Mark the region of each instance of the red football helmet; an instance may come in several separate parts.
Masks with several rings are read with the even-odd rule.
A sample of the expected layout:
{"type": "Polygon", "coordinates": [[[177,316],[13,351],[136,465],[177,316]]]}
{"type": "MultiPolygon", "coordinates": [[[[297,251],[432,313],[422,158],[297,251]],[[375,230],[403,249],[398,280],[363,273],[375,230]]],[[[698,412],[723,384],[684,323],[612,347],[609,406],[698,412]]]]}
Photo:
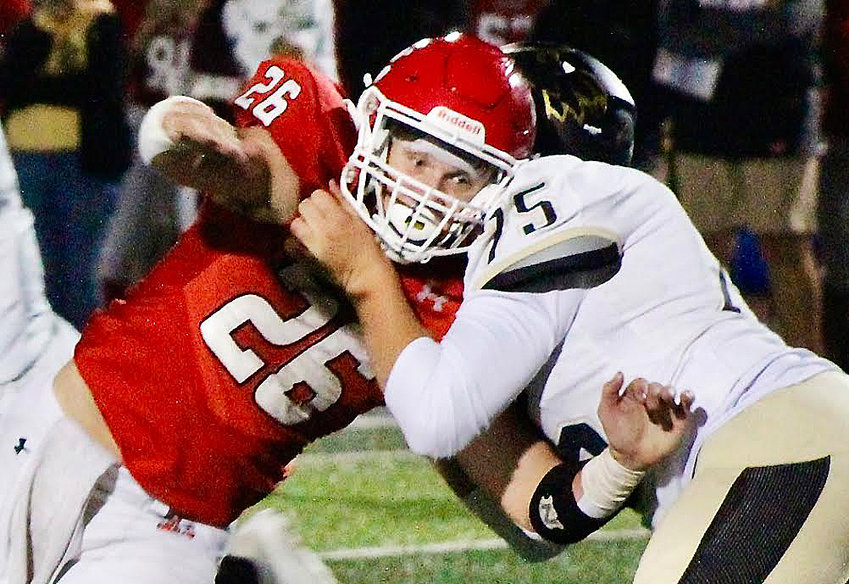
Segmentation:
{"type": "Polygon", "coordinates": [[[342,189],[362,217],[376,233],[389,256],[400,263],[425,262],[435,256],[463,253],[480,230],[485,214],[497,200],[503,186],[510,180],[516,163],[531,154],[535,136],[535,114],[530,88],[511,60],[496,46],[462,33],[453,33],[439,39],[423,39],[394,57],[361,96],[354,114],[359,128],[358,143],[342,175],[342,189]],[[386,163],[393,133],[399,130],[423,137],[446,151],[493,169],[493,182],[468,201],[459,200],[394,169],[386,163]]]}

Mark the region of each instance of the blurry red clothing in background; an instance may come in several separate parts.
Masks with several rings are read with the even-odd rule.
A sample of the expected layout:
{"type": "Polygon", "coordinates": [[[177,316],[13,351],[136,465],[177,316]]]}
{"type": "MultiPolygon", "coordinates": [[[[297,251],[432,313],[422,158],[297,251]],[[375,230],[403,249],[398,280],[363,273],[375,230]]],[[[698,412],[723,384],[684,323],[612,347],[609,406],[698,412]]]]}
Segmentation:
{"type": "Polygon", "coordinates": [[[31,6],[29,0],[3,0],[0,4],[0,35],[4,35],[25,16],[30,12],[31,6]]]}

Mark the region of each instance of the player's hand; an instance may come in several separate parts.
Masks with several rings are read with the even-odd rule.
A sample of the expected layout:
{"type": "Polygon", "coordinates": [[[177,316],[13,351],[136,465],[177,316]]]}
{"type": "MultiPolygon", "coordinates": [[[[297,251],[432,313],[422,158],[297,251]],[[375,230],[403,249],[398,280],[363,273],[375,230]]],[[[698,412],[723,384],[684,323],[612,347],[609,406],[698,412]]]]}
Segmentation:
{"type": "Polygon", "coordinates": [[[169,147],[153,156],[151,163],[166,176],[179,184],[203,191],[220,192],[223,198],[227,198],[226,192],[234,186],[254,182],[248,175],[256,172],[250,167],[251,156],[245,149],[243,142],[234,127],[220,117],[207,105],[193,100],[178,100],[170,103],[162,115],[161,127],[170,141],[169,147]]]}
{"type": "Polygon", "coordinates": [[[187,149],[195,152],[202,157],[206,156],[219,157],[237,161],[246,161],[248,156],[234,127],[224,119],[215,114],[212,108],[203,103],[191,101],[180,101],[173,104],[163,116],[162,127],[178,149],[187,149]]]}
{"type": "Polygon", "coordinates": [[[208,105],[192,100],[175,100],[164,110],[160,124],[171,145],[152,157],[152,164],[176,183],[194,188],[224,206],[263,222],[287,223],[294,214],[299,192],[299,181],[270,134],[263,128],[253,126],[238,130],[216,114],[208,105]]]}
{"type": "Polygon", "coordinates": [[[624,377],[620,372],[604,385],[598,413],[608,439],[612,455],[622,465],[633,470],[644,470],[661,461],[675,451],[690,428],[693,416],[691,410],[694,398],[692,392],[686,391],[677,394],[671,387],[649,382],[641,378],[634,379],[622,392],[624,377]]]}
{"type": "Polygon", "coordinates": [[[324,266],[340,286],[354,299],[382,285],[386,277],[397,278],[394,269],[379,245],[373,233],[346,201],[335,182],[331,182],[328,190],[318,190],[299,204],[298,215],[291,223],[290,230],[312,256],[324,266]]]}

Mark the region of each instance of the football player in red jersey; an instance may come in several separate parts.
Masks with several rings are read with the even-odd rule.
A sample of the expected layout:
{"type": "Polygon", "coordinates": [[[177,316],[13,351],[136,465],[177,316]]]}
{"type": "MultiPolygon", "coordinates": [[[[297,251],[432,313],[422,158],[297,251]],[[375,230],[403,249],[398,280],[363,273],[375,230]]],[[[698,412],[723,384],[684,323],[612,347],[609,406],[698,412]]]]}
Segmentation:
{"type": "MultiPolygon", "coordinates": [[[[4,494],[7,554],[0,558],[0,574],[11,582],[49,580],[59,573],[61,582],[210,582],[230,521],[275,488],[287,463],[310,441],[335,431],[383,401],[349,305],[315,269],[283,244],[299,200],[343,175],[357,134],[348,109],[333,84],[297,61],[283,59],[264,62],[243,93],[234,100],[235,129],[194,99],[171,98],[151,109],[141,133],[141,154],[177,181],[203,190],[208,196],[198,220],[143,282],[89,321],[71,361],[59,372],[53,387],[64,417],[49,429],[41,447],[28,455],[13,493],[4,494]]],[[[535,134],[531,93],[500,49],[469,37],[457,35],[412,46],[393,61],[394,74],[384,76],[358,111],[361,128],[378,118],[387,122],[371,139],[400,145],[391,163],[404,165],[394,170],[382,159],[355,151],[344,173],[356,174],[380,165],[397,194],[385,205],[375,200],[374,222],[395,233],[396,260],[435,258],[426,266],[399,265],[405,294],[428,329],[438,338],[446,331],[460,302],[462,265],[438,258],[446,249],[461,250],[479,224],[477,214],[496,198],[490,186],[508,180],[516,161],[529,155],[535,134]],[[459,214],[444,213],[436,204],[431,211],[410,215],[404,201],[410,189],[438,195],[436,188],[482,195],[459,214]],[[404,84],[416,103],[399,103],[392,98],[404,84]]]]}

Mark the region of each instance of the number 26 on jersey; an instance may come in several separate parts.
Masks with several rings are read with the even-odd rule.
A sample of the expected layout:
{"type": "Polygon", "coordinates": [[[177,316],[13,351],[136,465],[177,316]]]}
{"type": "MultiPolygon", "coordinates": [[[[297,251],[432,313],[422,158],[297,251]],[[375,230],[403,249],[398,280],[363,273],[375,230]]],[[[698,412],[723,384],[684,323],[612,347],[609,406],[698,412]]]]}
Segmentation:
{"type": "Polygon", "coordinates": [[[265,72],[265,79],[268,81],[255,83],[233,101],[235,105],[251,112],[267,128],[273,121],[287,110],[289,103],[300,95],[302,88],[294,79],[286,79],[284,70],[276,65],[271,65],[265,72]]]}

